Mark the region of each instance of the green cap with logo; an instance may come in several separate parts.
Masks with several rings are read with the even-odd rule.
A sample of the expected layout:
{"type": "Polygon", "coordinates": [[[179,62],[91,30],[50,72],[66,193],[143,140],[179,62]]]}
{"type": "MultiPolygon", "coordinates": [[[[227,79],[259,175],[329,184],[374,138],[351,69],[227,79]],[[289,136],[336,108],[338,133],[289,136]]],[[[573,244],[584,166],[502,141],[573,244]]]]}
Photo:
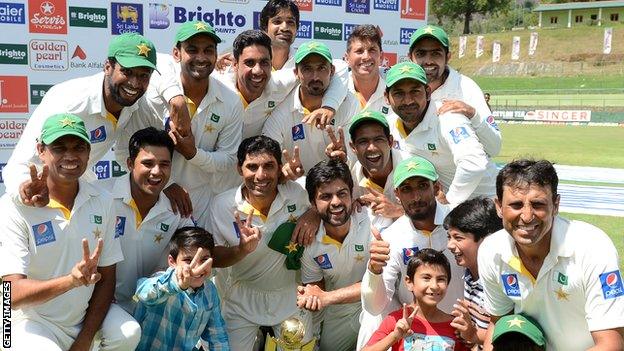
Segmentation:
{"type": "Polygon", "coordinates": [[[381,125],[384,129],[389,131],[389,126],[387,121],[384,115],[377,111],[367,110],[363,110],[358,113],[354,115],[350,123],[349,132],[353,140],[353,135],[357,127],[363,123],[368,122],[375,122],[381,125]]]}
{"type": "Polygon", "coordinates": [[[84,140],[88,143],[90,143],[89,137],[87,133],[85,125],[82,119],[75,115],[67,113],[51,115],[44,123],[39,141],[47,145],[52,144],[53,142],[61,137],[68,135],[72,135],[80,138],[84,140]]]}
{"type": "Polygon", "coordinates": [[[178,30],[175,37],[175,41],[176,43],[185,41],[195,35],[200,34],[205,34],[211,37],[217,44],[222,41],[215,31],[213,27],[206,23],[201,21],[190,21],[182,24],[178,30]]]}
{"type": "Polygon", "coordinates": [[[304,58],[311,54],[317,54],[328,60],[331,64],[332,60],[332,56],[330,50],[326,44],[320,42],[314,41],[309,41],[302,44],[297,50],[295,54],[295,63],[297,64],[301,62],[304,58]]]}
{"type": "Polygon", "coordinates": [[[441,43],[445,48],[449,49],[449,38],[445,31],[441,28],[437,26],[432,25],[428,25],[420,28],[414,32],[410,38],[409,47],[411,52],[412,46],[419,40],[423,38],[428,37],[435,39],[441,43]]]}
{"type": "Polygon", "coordinates": [[[401,161],[396,167],[393,174],[393,184],[396,189],[406,180],[412,177],[422,177],[434,181],[438,180],[438,175],[433,164],[425,158],[419,156],[415,156],[401,161]]]}
{"type": "Polygon", "coordinates": [[[496,322],[492,339],[493,343],[501,336],[512,332],[519,333],[528,337],[536,344],[540,346],[545,346],[545,338],[541,327],[537,321],[530,317],[519,314],[515,314],[511,315],[508,315],[501,318],[496,322]]]}
{"type": "Polygon", "coordinates": [[[126,68],[143,67],[147,67],[156,70],[156,50],[154,44],[149,40],[137,33],[126,33],[117,36],[112,39],[109,45],[108,52],[108,57],[114,57],[120,65],[126,68]]]}
{"type": "Polygon", "coordinates": [[[413,79],[418,81],[426,85],[427,81],[426,74],[423,68],[419,65],[410,61],[406,61],[394,65],[387,71],[386,76],[386,86],[389,88],[396,83],[401,80],[406,79],[413,79]]]}

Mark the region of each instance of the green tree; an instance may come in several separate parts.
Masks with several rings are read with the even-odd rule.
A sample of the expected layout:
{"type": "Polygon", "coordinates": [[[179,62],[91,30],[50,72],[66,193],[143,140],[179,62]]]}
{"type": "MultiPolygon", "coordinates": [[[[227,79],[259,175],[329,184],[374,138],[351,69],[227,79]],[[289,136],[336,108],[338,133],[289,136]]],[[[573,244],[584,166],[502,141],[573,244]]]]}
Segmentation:
{"type": "Polygon", "coordinates": [[[456,20],[463,19],[464,25],[463,34],[470,34],[470,25],[473,15],[477,14],[486,15],[495,13],[501,11],[507,11],[510,7],[511,0],[430,0],[430,11],[438,18],[447,17],[454,21],[456,20]]]}

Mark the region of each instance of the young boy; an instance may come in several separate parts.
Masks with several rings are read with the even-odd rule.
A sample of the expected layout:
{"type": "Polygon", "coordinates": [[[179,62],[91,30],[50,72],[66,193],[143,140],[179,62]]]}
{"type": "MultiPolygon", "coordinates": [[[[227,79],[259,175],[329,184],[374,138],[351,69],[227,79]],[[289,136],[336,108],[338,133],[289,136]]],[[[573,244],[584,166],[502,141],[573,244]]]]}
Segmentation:
{"type": "Polygon", "coordinates": [[[543,351],[546,349],[545,344],[545,338],[541,326],[533,318],[519,314],[505,316],[498,320],[495,326],[492,339],[493,347],[493,351],[543,351]]]}
{"type": "Polygon", "coordinates": [[[453,316],[445,313],[436,306],[444,298],[449,281],[451,277],[449,260],[442,253],[433,249],[426,248],[421,250],[409,260],[405,281],[414,298],[414,302],[411,306],[403,305],[403,309],[392,312],[384,319],[379,328],[373,335],[363,351],[386,350],[391,347],[393,351],[404,351],[425,349],[449,351],[461,351],[468,350],[464,345],[455,335],[455,330],[450,326],[453,316]]]}
{"type": "Polygon", "coordinates": [[[136,294],[138,303],[135,313],[135,317],[142,327],[142,336],[137,350],[199,350],[195,347],[200,341],[204,350],[230,350],[224,322],[220,310],[220,302],[215,285],[209,280],[212,264],[211,252],[214,248],[214,242],[211,234],[199,227],[182,227],[177,230],[171,238],[168,260],[169,268],[164,272],[159,272],[152,277],[139,279],[136,294]]]}

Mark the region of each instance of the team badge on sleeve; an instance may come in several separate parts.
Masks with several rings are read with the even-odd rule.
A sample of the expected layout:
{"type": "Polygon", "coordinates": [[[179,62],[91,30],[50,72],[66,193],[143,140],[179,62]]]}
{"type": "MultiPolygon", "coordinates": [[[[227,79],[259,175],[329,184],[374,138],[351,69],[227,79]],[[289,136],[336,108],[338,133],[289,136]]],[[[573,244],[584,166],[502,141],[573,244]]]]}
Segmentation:
{"type": "Polygon", "coordinates": [[[418,247],[413,247],[409,248],[404,248],[402,249],[402,253],[403,263],[406,265],[411,257],[418,253],[419,249],[418,247]]]}
{"type": "Polygon", "coordinates": [[[454,143],[456,144],[470,136],[468,132],[465,127],[456,127],[449,132],[452,138],[454,143]]]}
{"type": "Polygon", "coordinates": [[[314,259],[321,269],[331,269],[332,267],[332,265],[328,256],[328,254],[323,254],[321,255],[314,258],[314,259]]]}
{"type": "Polygon", "coordinates": [[[604,273],[599,276],[600,281],[604,298],[609,299],[616,298],[624,295],[624,285],[622,281],[621,275],[619,269],[614,271],[604,273]]]}
{"type": "Polygon", "coordinates": [[[497,125],[493,116],[491,115],[487,117],[486,122],[493,128],[498,131],[499,131],[499,127],[497,125]]]}
{"type": "Polygon", "coordinates": [[[56,241],[55,236],[51,221],[48,221],[43,223],[37,224],[32,226],[34,238],[35,238],[35,246],[39,246],[56,241]]]}
{"type": "Polygon", "coordinates": [[[90,142],[93,143],[103,142],[106,138],[106,130],[104,125],[101,126],[91,131],[90,132],[90,142]]]}
{"type": "Polygon", "coordinates": [[[115,228],[115,233],[114,238],[117,238],[124,235],[125,229],[125,227],[126,217],[122,216],[118,216],[116,217],[115,228]]]}
{"type": "Polygon", "coordinates": [[[293,141],[306,139],[305,138],[305,133],[304,129],[303,124],[298,124],[292,127],[292,139],[293,141]]]}
{"type": "Polygon", "coordinates": [[[520,290],[517,275],[512,273],[513,274],[502,274],[501,277],[503,284],[504,290],[506,295],[512,297],[521,297],[520,290]]]}

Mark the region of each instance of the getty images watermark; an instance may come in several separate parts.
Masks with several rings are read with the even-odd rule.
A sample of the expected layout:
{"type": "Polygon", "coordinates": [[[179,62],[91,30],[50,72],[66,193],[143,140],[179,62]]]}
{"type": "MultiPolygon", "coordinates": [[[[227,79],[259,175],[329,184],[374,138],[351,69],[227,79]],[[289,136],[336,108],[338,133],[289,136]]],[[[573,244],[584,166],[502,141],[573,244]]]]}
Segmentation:
{"type": "Polygon", "coordinates": [[[3,281],[2,284],[2,346],[5,348],[11,348],[11,320],[10,322],[11,314],[11,281],[3,281]]]}

